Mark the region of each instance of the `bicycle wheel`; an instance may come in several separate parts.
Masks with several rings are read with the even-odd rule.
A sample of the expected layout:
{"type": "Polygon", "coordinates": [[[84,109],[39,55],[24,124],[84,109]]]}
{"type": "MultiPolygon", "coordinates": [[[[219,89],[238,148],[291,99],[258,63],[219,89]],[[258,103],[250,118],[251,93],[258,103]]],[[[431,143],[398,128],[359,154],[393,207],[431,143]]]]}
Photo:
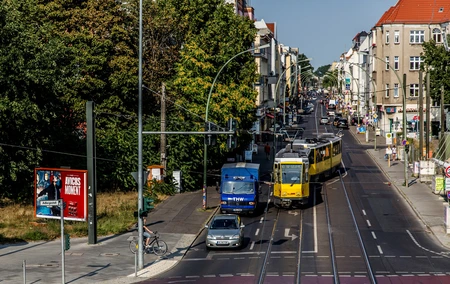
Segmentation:
{"type": "Polygon", "coordinates": [[[138,241],[136,240],[131,240],[129,244],[130,251],[134,254],[138,251],[138,241]]]}
{"type": "Polygon", "coordinates": [[[168,247],[166,243],[162,240],[157,239],[153,242],[152,247],[153,251],[156,255],[161,256],[166,254],[168,249],[168,247]]]}

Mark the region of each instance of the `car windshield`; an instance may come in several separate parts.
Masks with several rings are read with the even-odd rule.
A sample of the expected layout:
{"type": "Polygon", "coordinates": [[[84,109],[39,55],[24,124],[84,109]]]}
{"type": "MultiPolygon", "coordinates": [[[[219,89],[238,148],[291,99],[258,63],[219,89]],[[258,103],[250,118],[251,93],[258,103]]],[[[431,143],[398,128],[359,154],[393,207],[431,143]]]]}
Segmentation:
{"type": "Polygon", "coordinates": [[[222,184],[222,190],[221,188],[222,193],[227,194],[254,194],[254,183],[252,182],[226,182],[222,184]]]}
{"type": "Polygon", "coordinates": [[[212,223],[210,227],[212,229],[237,229],[238,227],[235,219],[215,219],[212,223]]]}

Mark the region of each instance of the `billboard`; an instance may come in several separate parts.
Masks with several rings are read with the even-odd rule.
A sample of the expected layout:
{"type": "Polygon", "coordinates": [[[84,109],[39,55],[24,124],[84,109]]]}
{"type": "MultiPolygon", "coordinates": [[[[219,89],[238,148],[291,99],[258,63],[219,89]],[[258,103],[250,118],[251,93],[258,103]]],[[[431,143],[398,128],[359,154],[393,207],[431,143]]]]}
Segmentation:
{"type": "Polygon", "coordinates": [[[79,170],[55,168],[35,168],[35,216],[41,218],[60,219],[61,214],[59,206],[40,206],[40,202],[46,200],[54,200],[63,199],[63,215],[65,220],[82,221],[86,221],[87,217],[87,170],[79,170]]]}

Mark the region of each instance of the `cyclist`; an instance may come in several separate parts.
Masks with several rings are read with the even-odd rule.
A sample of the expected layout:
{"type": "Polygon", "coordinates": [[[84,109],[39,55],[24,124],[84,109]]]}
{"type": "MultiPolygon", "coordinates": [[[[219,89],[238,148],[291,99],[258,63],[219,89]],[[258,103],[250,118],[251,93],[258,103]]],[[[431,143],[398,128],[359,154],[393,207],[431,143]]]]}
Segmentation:
{"type": "Polygon", "coordinates": [[[149,245],[151,238],[151,234],[154,234],[154,232],[149,229],[146,225],[146,217],[143,217],[143,235],[146,240],[145,247],[147,248],[149,245]]]}

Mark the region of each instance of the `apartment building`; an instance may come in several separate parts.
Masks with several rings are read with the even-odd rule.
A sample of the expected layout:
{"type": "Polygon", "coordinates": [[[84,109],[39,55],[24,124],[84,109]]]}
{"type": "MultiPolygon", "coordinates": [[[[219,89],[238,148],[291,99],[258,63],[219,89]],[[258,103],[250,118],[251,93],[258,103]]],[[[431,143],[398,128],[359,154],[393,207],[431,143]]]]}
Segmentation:
{"type": "MultiPolygon", "coordinates": [[[[436,0],[432,1],[422,0],[399,0],[396,5],[389,8],[381,17],[372,29],[368,39],[369,43],[368,47],[359,49],[359,51],[369,54],[362,60],[367,60],[370,68],[375,86],[371,91],[376,94],[376,106],[380,115],[378,125],[385,132],[398,132],[402,130],[402,122],[403,112],[406,111],[407,121],[417,124],[418,118],[420,89],[419,84],[419,70],[423,61],[421,55],[423,51],[422,43],[433,40],[438,44],[444,44],[444,39],[449,32],[450,14],[450,0],[436,0]],[[403,108],[403,99],[405,95],[407,107],[403,108]],[[402,82],[405,73],[406,81],[402,82]],[[406,88],[402,88],[403,82],[406,88]]],[[[424,101],[427,95],[424,89],[423,93],[424,101]]]]}

